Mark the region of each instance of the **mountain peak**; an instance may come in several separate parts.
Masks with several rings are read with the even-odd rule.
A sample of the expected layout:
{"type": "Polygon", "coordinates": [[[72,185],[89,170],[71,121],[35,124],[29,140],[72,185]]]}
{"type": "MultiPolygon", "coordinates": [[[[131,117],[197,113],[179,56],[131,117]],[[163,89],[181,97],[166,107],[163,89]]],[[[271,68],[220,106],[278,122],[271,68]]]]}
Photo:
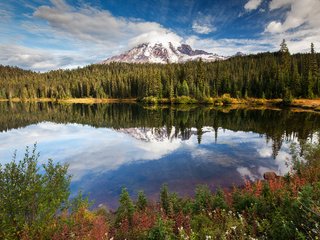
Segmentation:
{"type": "Polygon", "coordinates": [[[178,45],[171,42],[161,42],[153,41],[155,42],[144,43],[140,44],[133,48],[119,55],[111,57],[101,63],[104,64],[108,64],[112,62],[140,63],[180,63],[189,61],[200,60],[208,62],[220,60],[225,60],[226,57],[215,54],[209,53],[203,50],[193,50],[190,45],[184,44],[178,45]]]}
{"type": "Polygon", "coordinates": [[[246,56],[246,54],[242,52],[238,52],[233,56],[246,56]]]}

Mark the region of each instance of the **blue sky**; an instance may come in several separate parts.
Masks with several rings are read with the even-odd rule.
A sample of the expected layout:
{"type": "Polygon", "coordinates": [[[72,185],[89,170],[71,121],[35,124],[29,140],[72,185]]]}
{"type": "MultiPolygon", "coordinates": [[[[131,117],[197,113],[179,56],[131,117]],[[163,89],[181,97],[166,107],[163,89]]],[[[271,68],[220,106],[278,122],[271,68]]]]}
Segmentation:
{"type": "Polygon", "coordinates": [[[60,68],[71,68],[101,61],[113,55],[118,54],[140,43],[155,41],[171,41],[179,44],[184,43],[190,44],[193,48],[200,49],[226,56],[231,55],[239,51],[246,53],[277,50],[282,39],[286,38],[291,53],[309,51],[310,42],[314,42],[318,51],[320,44],[320,0],[197,0],[93,0],[89,1],[81,0],[8,0],[0,2],[0,64],[17,66],[38,71],[43,71],[60,68]]]}

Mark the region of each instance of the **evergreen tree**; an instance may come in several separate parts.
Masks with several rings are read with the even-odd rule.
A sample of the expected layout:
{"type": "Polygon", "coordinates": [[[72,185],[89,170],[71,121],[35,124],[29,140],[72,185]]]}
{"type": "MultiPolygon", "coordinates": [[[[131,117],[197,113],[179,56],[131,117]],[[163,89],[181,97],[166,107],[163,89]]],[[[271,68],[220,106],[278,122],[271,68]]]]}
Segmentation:
{"type": "Polygon", "coordinates": [[[314,86],[312,91],[317,95],[319,95],[320,93],[320,78],[319,67],[317,61],[316,54],[314,49],[314,45],[315,44],[311,43],[311,51],[309,65],[310,63],[310,69],[312,77],[312,82],[314,86]]]}
{"type": "Polygon", "coordinates": [[[182,84],[182,88],[181,95],[185,96],[189,96],[189,90],[188,83],[184,80],[182,84]]]}
{"type": "Polygon", "coordinates": [[[160,194],[160,203],[162,208],[164,212],[168,215],[171,213],[171,205],[169,193],[168,186],[167,184],[164,184],[161,189],[160,194]]]}
{"type": "Polygon", "coordinates": [[[147,205],[147,198],[143,191],[139,191],[138,193],[138,197],[136,205],[137,208],[142,211],[145,210],[145,209],[147,205]]]}
{"type": "Polygon", "coordinates": [[[117,211],[116,217],[116,221],[119,225],[123,220],[127,220],[129,224],[129,226],[132,226],[133,219],[133,215],[135,210],[134,205],[126,188],[122,188],[122,191],[120,195],[119,201],[120,205],[117,211]]]}

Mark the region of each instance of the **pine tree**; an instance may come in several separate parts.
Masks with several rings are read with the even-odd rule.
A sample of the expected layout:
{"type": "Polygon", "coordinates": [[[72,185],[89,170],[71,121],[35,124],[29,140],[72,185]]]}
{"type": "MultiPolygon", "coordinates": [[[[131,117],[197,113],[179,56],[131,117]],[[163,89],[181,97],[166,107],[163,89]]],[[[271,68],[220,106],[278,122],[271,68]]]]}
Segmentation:
{"type": "Polygon", "coordinates": [[[283,39],[281,44],[280,45],[280,52],[283,53],[289,53],[289,50],[286,43],[285,39],[283,39]]]}
{"type": "Polygon", "coordinates": [[[163,185],[160,192],[160,200],[161,206],[165,213],[168,215],[171,213],[171,205],[169,193],[168,186],[167,184],[163,184],[163,185]]]}
{"type": "Polygon", "coordinates": [[[298,70],[297,62],[295,61],[293,61],[292,64],[292,75],[290,84],[290,88],[294,96],[299,97],[301,94],[301,78],[299,73],[298,70]]]}
{"type": "Polygon", "coordinates": [[[189,96],[189,90],[188,83],[184,80],[182,84],[182,89],[181,94],[184,96],[189,96]]]}
{"type": "Polygon", "coordinates": [[[133,219],[133,215],[135,210],[134,205],[126,188],[122,188],[122,191],[120,195],[120,200],[119,198],[120,205],[117,211],[116,218],[117,225],[118,224],[122,223],[120,222],[126,219],[128,222],[130,227],[131,225],[132,227],[133,219]]]}
{"type": "Polygon", "coordinates": [[[138,193],[138,197],[136,205],[137,208],[141,211],[145,210],[145,209],[147,205],[147,200],[146,196],[143,191],[139,191],[138,193]]]}
{"type": "Polygon", "coordinates": [[[311,43],[311,51],[309,63],[310,65],[310,69],[312,77],[312,82],[314,86],[313,90],[315,94],[319,95],[320,93],[320,78],[319,69],[317,61],[316,54],[314,49],[314,45],[315,44],[311,43]]]}
{"type": "Polygon", "coordinates": [[[279,67],[279,80],[278,78],[279,83],[278,94],[280,94],[282,98],[286,95],[287,95],[287,90],[286,86],[288,86],[290,81],[290,53],[285,40],[284,38],[282,42],[280,45],[280,57],[281,63],[279,67]]]}

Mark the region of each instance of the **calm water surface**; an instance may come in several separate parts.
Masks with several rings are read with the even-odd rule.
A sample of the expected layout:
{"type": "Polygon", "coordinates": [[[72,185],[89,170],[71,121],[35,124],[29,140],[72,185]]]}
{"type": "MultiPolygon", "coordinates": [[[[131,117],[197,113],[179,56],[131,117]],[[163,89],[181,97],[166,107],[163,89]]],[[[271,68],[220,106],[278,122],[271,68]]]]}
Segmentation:
{"type": "Polygon", "coordinates": [[[320,126],[320,114],[282,110],[216,109],[208,107],[164,107],[160,108],[140,106],[136,104],[62,105],[47,103],[0,103],[0,163],[10,162],[15,149],[21,159],[27,145],[33,145],[36,141],[41,155],[41,163],[50,158],[56,161],[69,163],[69,172],[73,175],[71,189],[73,195],[80,190],[90,194],[90,198],[95,200],[96,205],[103,203],[113,208],[117,206],[117,200],[122,186],[126,186],[134,198],[138,190],[144,190],[149,197],[156,199],[161,185],[167,183],[171,191],[177,191],[180,195],[191,196],[197,184],[207,184],[213,190],[219,187],[229,187],[243,184],[243,179],[260,179],[265,171],[274,171],[282,175],[288,171],[289,147],[292,142],[302,143],[317,137],[320,126]]]}

